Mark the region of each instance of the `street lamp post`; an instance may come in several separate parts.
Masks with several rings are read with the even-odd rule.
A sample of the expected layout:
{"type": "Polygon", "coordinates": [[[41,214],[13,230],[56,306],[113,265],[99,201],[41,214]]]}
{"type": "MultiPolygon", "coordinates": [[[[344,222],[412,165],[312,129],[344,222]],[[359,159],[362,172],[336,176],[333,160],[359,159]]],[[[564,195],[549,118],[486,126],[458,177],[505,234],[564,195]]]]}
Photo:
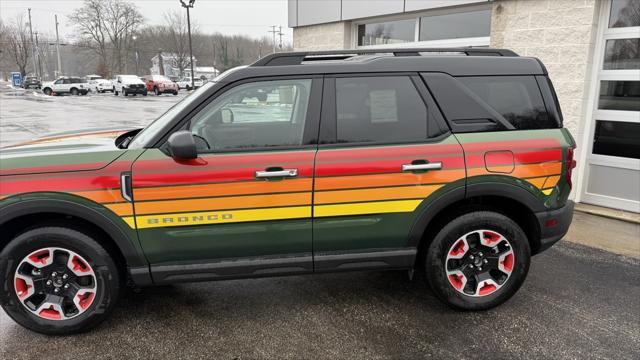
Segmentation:
{"type": "Polygon", "coordinates": [[[190,14],[189,9],[194,7],[195,0],[180,0],[181,5],[186,8],[187,12],[188,32],[189,42],[190,58],[191,80],[191,87],[195,89],[194,80],[194,69],[193,64],[192,41],[191,37],[190,18],[190,14]],[[188,1],[188,4],[185,2],[188,1]]]}
{"type": "Polygon", "coordinates": [[[135,74],[138,75],[139,71],[139,56],[137,48],[137,36],[133,34],[132,39],[134,43],[135,64],[136,68],[135,69],[135,74]]]}

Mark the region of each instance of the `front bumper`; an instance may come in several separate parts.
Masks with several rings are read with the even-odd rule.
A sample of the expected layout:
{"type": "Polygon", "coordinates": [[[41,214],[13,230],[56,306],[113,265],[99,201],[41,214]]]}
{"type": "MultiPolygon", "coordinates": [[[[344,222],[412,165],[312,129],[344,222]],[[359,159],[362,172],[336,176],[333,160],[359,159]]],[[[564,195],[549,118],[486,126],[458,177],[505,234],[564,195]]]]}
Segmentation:
{"type": "Polygon", "coordinates": [[[147,93],[147,91],[146,87],[130,88],[127,87],[123,88],[123,93],[125,90],[127,94],[142,94],[147,93]]]}
{"type": "Polygon", "coordinates": [[[574,201],[568,200],[565,205],[559,209],[541,212],[535,214],[538,220],[541,230],[539,247],[535,253],[541,252],[549,248],[564,237],[568,231],[572,221],[574,208],[574,201]]]}

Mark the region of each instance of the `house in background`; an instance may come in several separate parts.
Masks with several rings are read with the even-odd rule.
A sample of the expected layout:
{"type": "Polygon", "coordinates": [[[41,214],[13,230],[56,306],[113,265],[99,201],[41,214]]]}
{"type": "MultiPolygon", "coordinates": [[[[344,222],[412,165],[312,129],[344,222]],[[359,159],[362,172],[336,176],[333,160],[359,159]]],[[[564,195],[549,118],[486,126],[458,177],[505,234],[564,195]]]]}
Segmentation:
{"type": "Polygon", "coordinates": [[[320,1],[288,0],[288,25],[293,28],[294,51],[349,49],[366,49],[486,46],[512,49],[521,56],[537,57],[543,61],[554,84],[564,117],[564,126],[570,130],[578,143],[577,151],[578,167],[574,172],[574,199],[581,202],[640,213],[640,15],[640,0],[389,0],[385,1],[329,0],[320,1]]]}
{"type": "MultiPolygon", "coordinates": [[[[194,69],[194,77],[197,78],[202,78],[203,76],[207,79],[212,79],[219,75],[219,71],[214,67],[210,66],[196,66],[194,69]]],[[[186,68],[184,74],[185,77],[190,77],[191,72],[190,68],[186,68]]]]}
{"type": "MultiPolygon", "coordinates": [[[[171,78],[191,77],[191,72],[189,60],[187,57],[182,75],[178,63],[178,56],[174,53],[163,52],[158,54],[157,54],[151,59],[152,65],[149,72],[153,75],[164,75],[171,78]]],[[[211,66],[197,66],[197,60],[194,56],[193,60],[194,64],[194,77],[199,78],[203,76],[208,79],[212,79],[219,74],[218,70],[211,66]]]]}

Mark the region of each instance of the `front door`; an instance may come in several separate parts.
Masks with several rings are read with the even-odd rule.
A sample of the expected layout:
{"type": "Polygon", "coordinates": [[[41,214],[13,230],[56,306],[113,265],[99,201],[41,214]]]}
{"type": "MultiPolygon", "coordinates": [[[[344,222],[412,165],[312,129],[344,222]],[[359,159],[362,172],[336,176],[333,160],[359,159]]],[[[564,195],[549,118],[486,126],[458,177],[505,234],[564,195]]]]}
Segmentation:
{"type": "Polygon", "coordinates": [[[129,219],[135,219],[141,244],[154,272],[154,281],[163,282],[162,275],[171,276],[170,269],[210,272],[212,277],[219,275],[255,275],[262,271],[266,273],[279,269],[299,272],[312,271],[312,237],[311,216],[314,157],[317,149],[316,140],[318,129],[319,106],[313,105],[321,90],[321,78],[284,79],[247,82],[229,87],[197,111],[182,128],[193,132],[199,147],[199,157],[192,161],[177,161],[159,149],[149,149],[134,163],[132,172],[135,213],[129,219]]]}

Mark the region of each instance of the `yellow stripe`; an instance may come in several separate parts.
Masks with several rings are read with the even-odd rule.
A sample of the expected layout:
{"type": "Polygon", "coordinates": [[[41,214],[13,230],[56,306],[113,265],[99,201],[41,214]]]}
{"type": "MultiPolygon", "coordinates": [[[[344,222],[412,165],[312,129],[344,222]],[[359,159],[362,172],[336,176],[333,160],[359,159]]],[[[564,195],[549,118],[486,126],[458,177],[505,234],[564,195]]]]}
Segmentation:
{"type": "MultiPolygon", "coordinates": [[[[200,212],[154,215],[137,216],[135,220],[139,229],[161,227],[182,226],[231,223],[257,221],[276,220],[303,218],[311,218],[311,206],[298,206],[292,207],[240,210],[200,212]]],[[[123,219],[130,227],[135,228],[134,217],[124,217],[123,219]]]]}
{"type": "Polygon", "coordinates": [[[551,194],[553,190],[553,188],[548,189],[542,190],[543,194],[547,195],[547,196],[551,194]]]}
{"type": "Polygon", "coordinates": [[[316,205],[314,209],[314,217],[343,216],[352,215],[388,213],[401,212],[411,212],[415,210],[422,201],[423,200],[401,200],[399,201],[386,201],[346,204],[324,205],[316,205]]]}

